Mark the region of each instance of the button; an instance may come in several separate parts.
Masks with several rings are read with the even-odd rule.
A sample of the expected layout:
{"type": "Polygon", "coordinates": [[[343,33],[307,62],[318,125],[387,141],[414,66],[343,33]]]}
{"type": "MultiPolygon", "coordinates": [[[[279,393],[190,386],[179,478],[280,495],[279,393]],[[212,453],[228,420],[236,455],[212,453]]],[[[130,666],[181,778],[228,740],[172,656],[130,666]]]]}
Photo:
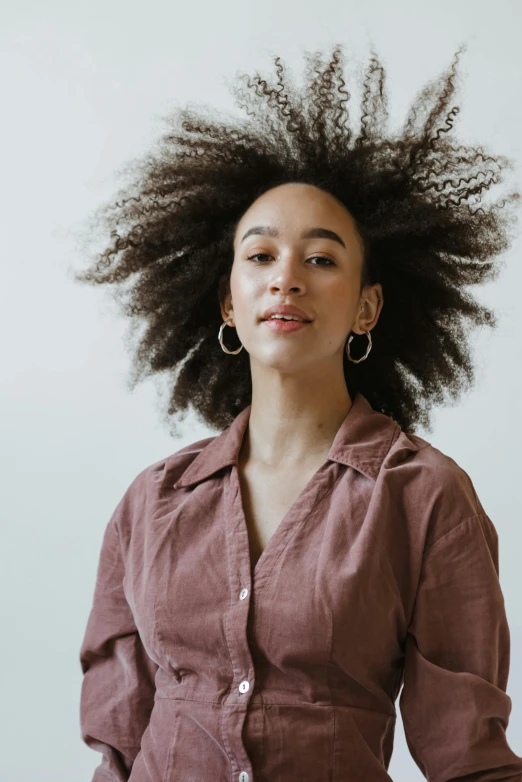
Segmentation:
{"type": "Polygon", "coordinates": [[[240,683],[239,688],[240,692],[242,692],[243,693],[248,691],[250,686],[249,682],[246,680],[245,680],[240,683]]]}
{"type": "Polygon", "coordinates": [[[240,593],[240,598],[241,600],[245,599],[248,594],[248,590],[247,588],[243,588],[240,593]]]}
{"type": "Polygon", "coordinates": [[[247,772],[243,771],[241,771],[239,775],[239,782],[249,782],[249,776],[247,772]]]}

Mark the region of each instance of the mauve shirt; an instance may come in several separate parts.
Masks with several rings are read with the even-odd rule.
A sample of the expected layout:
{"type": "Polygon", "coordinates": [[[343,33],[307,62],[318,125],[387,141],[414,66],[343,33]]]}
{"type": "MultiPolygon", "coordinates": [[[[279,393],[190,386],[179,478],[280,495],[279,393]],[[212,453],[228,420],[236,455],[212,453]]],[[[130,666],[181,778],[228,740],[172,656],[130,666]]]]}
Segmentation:
{"type": "Polygon", "coordinates": [[[82,740],[103,755],[92,782],[379,782],[392,779],[387,772],[392,753],[398,696],[409,751],[422,773],[430,782],[503,780],[522,781],[522,759],[510,747],[505,736],[512,704],[506,692],[510,657],[510,636],[499,578],[498,537],[467,473],[450,457],[373,408],[358,392],[323,462],[279,524],[252,571],[238,472],[238,454],[252,407],[246,407],[222,433],[190,444],[140,472],[126,491],[105,528],[92,604],[80,653],[82,676],[80,715],[82,740]]]}

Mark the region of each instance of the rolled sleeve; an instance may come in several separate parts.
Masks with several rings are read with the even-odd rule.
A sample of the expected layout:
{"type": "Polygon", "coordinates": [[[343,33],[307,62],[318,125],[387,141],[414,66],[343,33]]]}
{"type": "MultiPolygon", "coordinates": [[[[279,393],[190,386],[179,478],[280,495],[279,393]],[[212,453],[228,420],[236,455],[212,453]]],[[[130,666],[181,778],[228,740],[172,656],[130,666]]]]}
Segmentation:
{"type": "Polygon", "coordinates": [[[414,611],[408,630],[405,647],[404,684],[399,700],[407,744],[414,760],[426,778],[433,782],[504,780],[522,782],[522,760],[508,745],[506,734],[512,701],[506,692],[510,661],[510,636],[503,595],[499,581],[498,538],[494,525],[484,512],[462,521],[425,551],[414,611]]]}
{"type": "Polygon", "coordinates": [[[98,566],[93,602],[80,652],[80,661],[83,674],[80,703],[80,721],[82,738],[87,745],[103,754],[103,759],[95,770],[92,782],[126,782],[129,778],[133,763],[140,750],[141,738],[148,724],[154,703],[156,665],[145,651],[123,590],[124,565],[116,521],[125,508],[125,497],[119,504],[105,530],[98,566]]]}

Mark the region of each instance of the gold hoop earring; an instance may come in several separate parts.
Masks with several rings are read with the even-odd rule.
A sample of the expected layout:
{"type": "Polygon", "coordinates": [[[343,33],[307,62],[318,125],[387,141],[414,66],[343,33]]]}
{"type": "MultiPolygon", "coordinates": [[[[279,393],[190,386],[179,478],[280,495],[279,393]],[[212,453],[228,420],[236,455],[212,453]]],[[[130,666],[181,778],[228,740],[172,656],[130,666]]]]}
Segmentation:
{"type": "Polygon", "coordinates": [[[352,358],[350,354],[350,350],[349,346],[355,335],[351,335],[348,340],[345,349],[346,354],[349,360],[354,363],[358,363],[361,361],[365,360],[368,356],[372,346],[372,342],[370,332],[365,330],[364,332],[366,335],[368,340],[368,344],[366,352],[361,358],[357,359],[352,358]]]}
{"type": "Polygon", "coordinates": [[[229,350],[224,344],[222,340],[222,335],[224,327],[233,319],[230,317],[221,324],[218,335],[218,339],[220,343],[221,347],[223,351],[229,354],[238,354],[243,348],[242,344],[238,349],[234,350],[229,350]]]}

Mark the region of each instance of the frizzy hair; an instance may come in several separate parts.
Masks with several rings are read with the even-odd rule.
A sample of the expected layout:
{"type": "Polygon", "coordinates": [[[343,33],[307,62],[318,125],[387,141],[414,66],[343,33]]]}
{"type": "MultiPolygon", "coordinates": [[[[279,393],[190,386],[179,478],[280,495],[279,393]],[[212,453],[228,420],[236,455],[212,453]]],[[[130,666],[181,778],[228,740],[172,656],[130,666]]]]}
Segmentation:
{"type": "MultiPolygon", "coordinates": [[[[382,283],[385,304],[372,333],[373,347],[367,359],[355,365],[344,355],[344,373],[350,396],[361,390],[373,408],[391,416],[407,432],[421,425],[431,432],[430,409],[448,396],[455,398],[475,381],[468,334],[473,326],[497,326],[496,314],[473,298],[466,287],[495,279],[501,267],[492,261],[510,246],[510,228],[514,223],[512,205],[519,196],[517,191],[487,205],[482,197],[513,163],[505,157],[491,154],[481,146],[454,145],[450,139],[459,106],[453,104],[461,45],[447,69],[423,88],[414,99],[399,134],[389,132],[385,69],[374,51],[361,79],[360,125],[356,134],[347,108],[351,97],[343,78],[344,56],[338,44],[325,65],[320,53],[306,53],[306,82],[298,91],[280,57],[275,57],[276,83],[243,74],[232,86],[236,105],[245,110],[248,119],[225,119],[211,109],[177,108],[164,119],[167,129],[151,153],[127,164],[120,172],[131,175],[115,199],[97,209],[86,230],[90,238],[103,228],[104,243],[86,270],[74,273],[76,282],[111,284],[135,335],[140,324],[143,328],[134,351],[131,388],[147,376],[160,373],[169,380],[166,419],[191,407],[208,426],[223,430],[252,399],[249,353],[225,354],[217,340],[222,320],[218,296],[219,282],[230,275],[234,256],[233,241],[237,224],[249,205],[266,190],[287,182],[309,183],[334,195],[353,216],[364,244],[364,265],[360,285],[382,283]]],[[[356,336],[350,346],[354,358],[366,352],[366,335],[356,336]]],[[[230,350],[240,346],[234,329],[224,328],[224,338],[230,350]]]]}

